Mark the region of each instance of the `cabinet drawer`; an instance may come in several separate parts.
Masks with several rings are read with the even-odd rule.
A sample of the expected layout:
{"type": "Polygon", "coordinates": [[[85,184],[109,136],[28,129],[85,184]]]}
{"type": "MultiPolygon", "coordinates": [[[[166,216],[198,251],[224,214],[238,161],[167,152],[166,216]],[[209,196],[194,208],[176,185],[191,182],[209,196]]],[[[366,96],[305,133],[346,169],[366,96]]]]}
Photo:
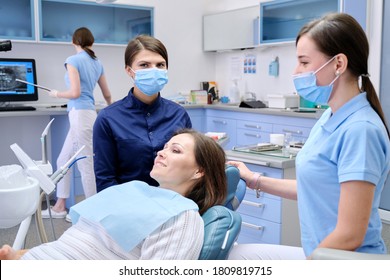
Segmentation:
{"type": "Polygon", "coordinates": [[[240,243],[261,243],[280,244],[281,238],[281,224],[259,219],[244,215],[240,215],[242,216],[242,224],[240,233],[237,242],[240,243]]]}
{"type": "Polygon", "coordinates": [[[237,144],[238,146],[255,144],[269,142],[269,132],[264,132],[252,130],[242,129],[237,129],[237,144]]]}
{"type": "Polygon", "coordinates": [[[284,125],[274,125],[273,128],[273,133],[279,133],[283,134],[287,133],[291,133],[292,137],[293,137],[293,141],[297,141],[306,140],[310,134],[311,128],[307,127],[284,125]]]}
{"type": "Polygon", "coordinates": [[[237,121],[237,128],[240,128],[245,129],[254,130],[258,132],[272,132],[272,124],[268,123],[254,122],[244,120],[241,120],[237,121]]]}
{"type": "Polygon", "coordinates": [[[244,199],[237,210],[241,214],[245,214],[245,215],[263,219],[277,223],[281,223],[281,201],[271,199],[263,197],[258,198],[256,201],[247,200],[247,195],[244,199]]]}

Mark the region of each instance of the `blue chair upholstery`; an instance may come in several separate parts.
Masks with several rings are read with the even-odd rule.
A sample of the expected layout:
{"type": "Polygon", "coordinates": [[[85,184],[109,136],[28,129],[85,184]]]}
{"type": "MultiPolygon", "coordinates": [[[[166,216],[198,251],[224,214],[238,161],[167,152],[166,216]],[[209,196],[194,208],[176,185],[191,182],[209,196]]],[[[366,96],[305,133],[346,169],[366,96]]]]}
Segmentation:
{"type": "Polygon", "coordinates": [[[219,205],[212,207],[205,212],[202,217],[204,221],[204,242],[199,259],[202,260],[221,260],[226,259],[233,245],[236,240],[241,229],[241,224],[242,220],[240,214],[234,212],[238,207],[244,197],[246,189],[246,184],[240,177],[239,170],[233,166],[227,166],[226,168],[228,193],[225,206],[219,205]]]}

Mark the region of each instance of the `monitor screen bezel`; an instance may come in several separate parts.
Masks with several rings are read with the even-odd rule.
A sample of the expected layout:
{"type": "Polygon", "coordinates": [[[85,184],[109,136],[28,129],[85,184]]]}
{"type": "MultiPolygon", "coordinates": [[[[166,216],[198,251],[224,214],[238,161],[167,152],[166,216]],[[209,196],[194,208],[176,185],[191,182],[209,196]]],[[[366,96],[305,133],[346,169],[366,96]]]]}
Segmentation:
{"type": "MultiPolygon", "coordinates": [[[[34,90],[33,94],[0,94],[0,102],[14,102],[33,101],[37,101],[38,99],[38,91],[37,87],[32,87],[34,88],[34,90]]],[[[35,59],[29,58],[0,58],[0,65],[2,61],[7,62],[24,62],[31,63],[33,72],[33,80],[34,78],[33,84],[37,84],[36,66],[35,59]]]]}

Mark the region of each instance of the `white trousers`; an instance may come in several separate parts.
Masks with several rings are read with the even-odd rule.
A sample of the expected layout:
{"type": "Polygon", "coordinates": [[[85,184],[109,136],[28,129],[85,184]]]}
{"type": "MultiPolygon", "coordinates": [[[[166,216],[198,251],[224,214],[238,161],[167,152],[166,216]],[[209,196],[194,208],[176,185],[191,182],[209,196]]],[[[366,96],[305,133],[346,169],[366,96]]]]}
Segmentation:
{"type": "Polygon", "coordinates": [[[283,245],[267,244],[238,244],[233,247],[228,258],[230,260],[305,260],[306,257],[302,248],[300,247],[287,246],[283,245]]]}
{"type": "MultiPolygon", "coordinates": [[[[78,149],[85,145],[83,151],[79,154],[77,158],[84,156],[89,156],[86,158],[81,159],[76,162],[81,176],[81,180],[84,192],[86,198],[96,194],[96,185],[93,162],[92,133],[93,127],[97,114],[95,110],[78,110],[72,109],[68,114],[70,127],[63,146],[57,161],[57,168],[65,165],[78,149]]],[[[71,168],[61,181],[57,183],[57,198],[69,198],[70,194],[71,179],[73,175],[72,168],[71,168]]]]}

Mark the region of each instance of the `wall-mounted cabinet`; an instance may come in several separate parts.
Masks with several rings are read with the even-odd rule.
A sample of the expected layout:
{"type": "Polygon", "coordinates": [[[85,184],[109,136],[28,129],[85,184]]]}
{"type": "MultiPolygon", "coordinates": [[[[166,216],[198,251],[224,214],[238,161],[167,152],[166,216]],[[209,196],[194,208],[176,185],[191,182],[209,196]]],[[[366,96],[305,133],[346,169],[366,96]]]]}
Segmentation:
{"type": "Polygon", "coordinates": [[[108,44],[127,44],[130,39],[140,34],[146,34],[153,35],[154,30],[154,7],[148,7],[106,4],[98,4],[94,2],[67,0],[0,0],[0,39],[6,39],[19,41],[28,40],[42,42],[64,42],[68,43],[71,41],[73,32],[78,28],[83,26],[89,28],[95,36],[95,43],[108,44]],[[35,35],[35,30],[39,30],[39,34],[35,35]],[[38,15],[36,20],[33,15],[38,15]]]}
{"type": "Polygon", "coordinates": [[[34,0],[16,0],[8,1],[2,0],[4,1],[0,1],[0,39],[32,40],[35,40],[35,32],[34,25],[35,27],[34,12],[34,0]]]}
{"type": "Polygon", "coordinates": [[[58,41],[67,42],[71,41],[74,30],[83,26],[89,28],[94,35],[96,43],[113,44],[127,44],[130,39],[140,34],[146,34],[153,35],[153,8],[147,7],[140,7],[120,5],[100,5],[92,2],[47,0],[39,0],[40,21],[39,29],[40,31],[40,41],[58,41]]]}
{"type": "Polygon", "coordinates": [[[251,48],[258,46],[259,23],[259,5],[250,7],[213,14],[205,15],[203,17],[203,47],[204,51],[215,51],[236,49],[251,48]]]}
{"type": "Polygon", "coordinates": [[[367,0],[277,0],[273,1],[260,3],[260,45],[266,45],[285,42],[294,42],[296,37],[303,25],[330,12],[344,12],[352,15],[361,24],[364,29],[366,28],[366,22],[367,0]]]}
{"type": "Polygon", "coordinates": [[[260,43],[262,44],[286,42],[291,42],[295,40],[296,36],[304,24],[322,16],[327,13],[334,12],[339,10],[339,0],[293,0],[295,1],[287,0],[276,1],[260,3],[260,43]]]}

